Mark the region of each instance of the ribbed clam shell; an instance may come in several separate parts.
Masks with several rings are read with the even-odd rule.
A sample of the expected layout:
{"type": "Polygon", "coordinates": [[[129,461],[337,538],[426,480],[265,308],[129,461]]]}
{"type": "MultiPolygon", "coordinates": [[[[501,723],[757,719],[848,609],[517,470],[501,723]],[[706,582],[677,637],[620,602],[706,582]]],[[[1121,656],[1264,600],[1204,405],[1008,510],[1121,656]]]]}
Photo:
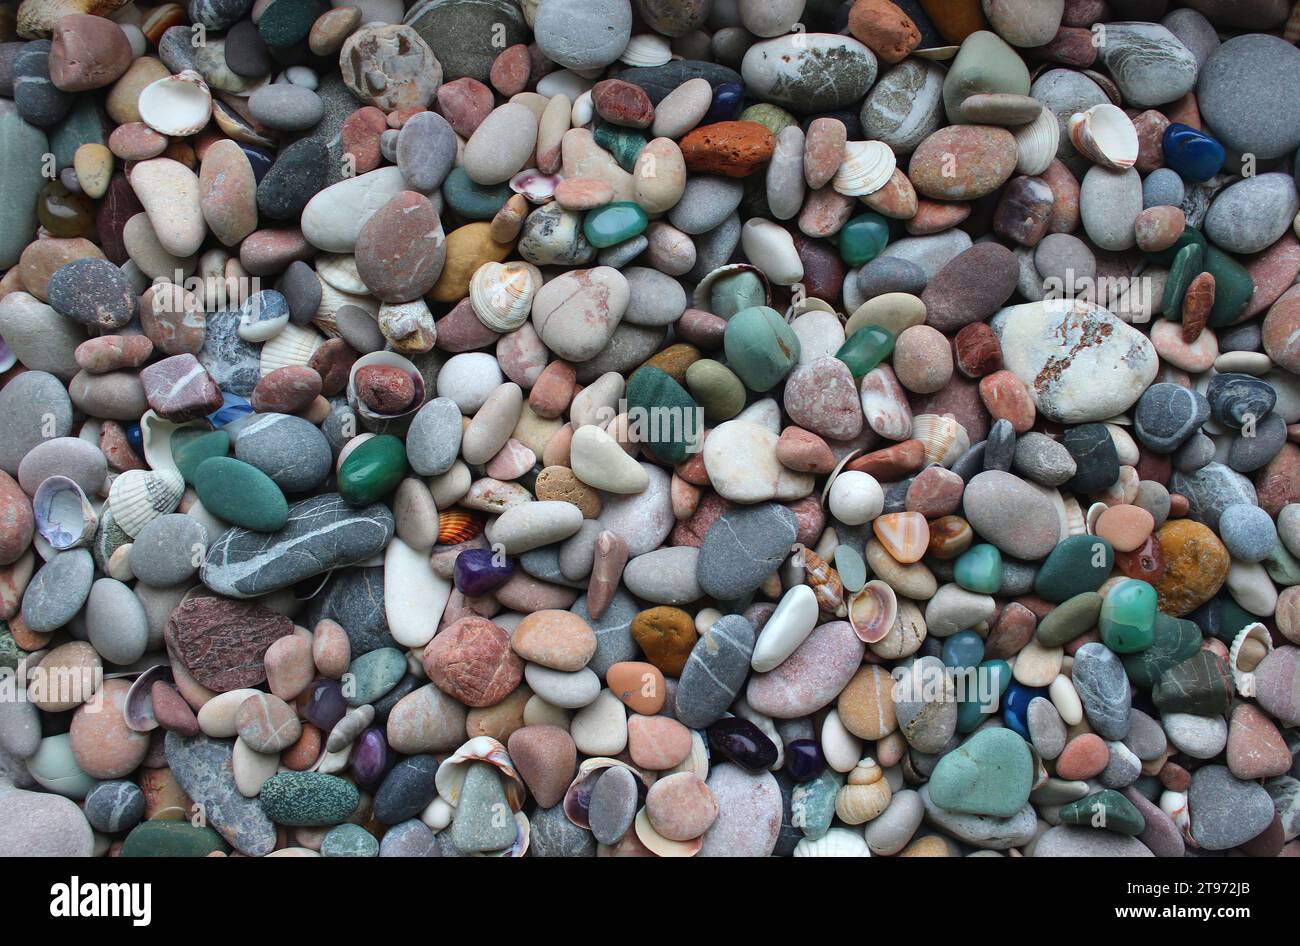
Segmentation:
{"type": "Polygon", "coordinates": [[[322,335],[313,328],[297,325],[291,322],[286,324],[281,332],[263,344],[260,356],[260,368],[262,377],[280,368],[290,366],[304,366],[308,364],[312,355],[324,340],[322,335]]]}
{"type": "Polygon", "coordinates": [[[542,285],[543,278],[538,267],[523,261],[511,261],[506,263],[488,262],[478,268],[471,279],[469,290],[471,304],[479,320],[487,327],[499,333],[508,333],[522,326],[529,318],[534,297],[542,285]]]}
{"type": "Polygon", "coordinates": [[[186,70],[178,74],[159,79],[145,87],[139,94],[138,107],[142,122],[161,134],[182,137],[197,133],[207,125],[212,113],[212,97],[208,86],[198,72],[186,70]]]}
{"type": "Polygon", "coordinates": [[[1264,647],[1266,656],[1274,650],[1268,629],[1261,623],[1252,623],[1241,630],[1234,639],[1229,652],[1229,663],[1234,685],[1240,695],[1244,697],[1254,697],[1256,690],[1254,670],[1246,670],[1240,667],[1238,663],[1241,652],[1248,640],[1254,639],[1264,647]]]}
{"type": "Polygon", "coordinates": [[[971,445],[967,432],[961,424],[951,417],[933,414],[920,414],[913,418],[913,438],[921,440],[925,447],[925,463],[936,463],[949,469],[953,464],[971,445]]]}
{"type": "Polygon", "coordinates": [[[316,272],[325,283],[340,291],[357,295],[366,295],[370,291],[359,275],[356,265],[355,258],[352,254],[331,253],[318,256],[315,262],[316,272]]]}
{"type": "Polygon", "coordinates": [[[898,616],[897,596],[892,587],[883,581],[876,579],[866,583],[861,590],[850,597],[848,609],[849,621],[856,635],[865,643],[877,643],[888,635],[898,616]]]}
{"type": "Polygon", "coordinates": [[[1079,153],[1095,163],[1114,170],[1123,170],[1133,167],[1138,157],[1139,145],[1137,133],[1133,123],[1122,109],[1110,104],[1100,104],[1073,115],[1067,123],[1068,134],[1079,153]]]}
{"type": "Polygon", "coordinates": [[[184,493],[184,481],[180,473],[173,470],[131,470],[123,473],[115,480],[109,492],[108,501],[116,525],[133,539],[144,526],[154,519],[175,511],[184,493]]]}
{"type": "Polygon", "coordinates": [[[474,514],[458,508],[453,508],[439,512],[437,545],[456,545],[469,541],[483,532],[483,520],[474,514]]]}
{"type": "Polygon", "coordinates": [[[638,34],[632,36],[620,57],[620,61],[630,66],[638,66],[651,67],[665,64],[671,60],[671,48],[667,40],[655,34],[638,34]]]}
{"type": "Polygon", "coordinates": [[[1063,523],[1066,535],[1072,536],[1088,533],[1087,518],[1081,506],[1073,495],[1066,495],[1057,489],[1055,498],[1059,500],[1063,513],[1063,523]]]}
{"type": "Polygon", "coordinates": [[[642,807],[635,817],[634,826],[637,838],[645,847],[659,857],[692,857],[702,848],[702,838],[698,837],[687,841],[676,841],[665,837],[655,830],[649,819],[646,809],[642,807]]]}
{"type": "Polygon", "coordinates": [[[804,838],[797,843],[793,852],[793,857],[870,857],[870,850],[862,833],[845,828],[831,828],[825,835],[818,839],[804,838]]]}
{"type": "Polygon", "coordinates": [[[1055,114],[1045,107],[1034,120],[1014,131],[1018,152],[1017,171],[1022,174],[1033,176],[1042,174],[1054,160],[1059,146],[1060,130],[1055,114]]]}
{"type": "Polygon", "coordinates": [[[36,490],[32,504],[36,530],[55,550],[61,551],[89,544],[93,539],[98,525],[99,517],[83,491],[76,482],[65,476],[55,475],[45,479],[36,490]]]}
{"type": "Polygon", "coordinates": [[[477,736],[467,741],[450,756],[441,763],[435,775],[435,783],[439,797],[454,806],[458,803],[469,765],[476,762],[486,762],[497,769],[501,777],[501,782],[512,811],[519,811],[522,807],[527,793],[523,782],[514,768],[504,745],[494,738],[487,736],[477,736]]]}
{"type": "Polygon", "coordinates": [[[321,301],[316,314],[311,321],[313,325],[330,337],[335,337],[339,335],[337,324],[337,312],[345,305],[357,306],[377,318],[379,307],[378,301],[368,295],[358,295],[338,290],[323,280],[319,280],[321,287],[321,301]]]}
{"type": "Polygon", "coordinates": [[[845,144],[845,155],[831,182],[832,188],[838,193],[848,196],[866,196],[880,190],[890,181],[897,164],[896,157],[892,149],[882,141],[850,141],[845,144]]]}

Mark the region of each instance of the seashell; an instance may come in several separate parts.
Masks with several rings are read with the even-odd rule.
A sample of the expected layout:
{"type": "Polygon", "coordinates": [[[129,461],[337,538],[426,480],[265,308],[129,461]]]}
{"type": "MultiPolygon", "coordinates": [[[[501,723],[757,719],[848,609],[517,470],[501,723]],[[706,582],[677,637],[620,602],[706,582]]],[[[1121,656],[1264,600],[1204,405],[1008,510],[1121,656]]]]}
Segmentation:
{"type": "Polygon", "coordinates": [[[17,363],[17,356],[9,346],[0,337],[0,373],[6,372],[17,363]]]}
{"type": "Polygon", "coordinates": [[[870,857],[870,850],[862,834],[845,828],[832,828],[822,837],[815,840],[806,837],[800,840],[793,851],[793,857],[870,857]]]}
{"type": "Polygon", "coordinates": [[[100,511],[99,524],[91,548],[92,555],[98,568],[106,574],[109,570],[109,563],[113,555],[118,549],[131,543],[132,536],[126,534],[116,522],[110,505],[106,503],[100,511]]]}
{"type": "Polygon", "coordinates": [[[656,831],[650,822],[645,808],[641,807],[634,820],[634,828],[637,838],[646,848],[659,857],[693,857],[702,847],[702,837],[686,841],[674,841],[664,837],[656,831]]]}
{"type": "Polygon", "coordinates": [[[692,299],[695,308],[708,312],[712,312],[711,294],[713,285],[717,280],[738,272],[752,272],[758,277],[764,288],[764,304],[770,306],[772,301],[771,284],[765,274],[756,267],[747,263],[734,263],[721,266],[709,272],[696,286],[692,299]]]}
{"type": "Polygon", "coordinates": [[[650,67],[662,65],[671,60],[671,48],[667,39],[652,33],[632,35],[620,57],[620,61],[627,65],[650,67]]]}
{"type": "Polygon", "coordinates": [[[514,193],[524,195],[531,204],[544,204],[552,199],[559,184],[562,180],[562,176],[546,174],[535,168],[529,168],[517,173],[509,182],[509,186],[514,193]]]}
{"type": "Polygon", "coordinates": [[[175,431],[183,427],[195,426],[191,423],[177,424],[162,418],[152,409],[143,414],[140,421],[141,437],[145,458],[150,468],[156,471],[176,471],[177,467],[172,455],[171,439],[175,431]]]}
{"type": "Polygon", "coordinates": [[[478,736],[468,740],[441,763],[435,775],[435,783],[438,795],[451,805],[456,806],[470,764],[476,762],[486,762],[498,769],[501,778],[501,782],[512,811],[520,811],[527,795],[524,783],[512,765],[505,747],[501,742],[489,736],[478,736]]]}
{"type": "Polygon", "coordinates": [[[921,414],[913,417],[913,426],[912,437],[921,441],[925,446],[925,464],[936,463],[946,468],[951,468],[958,458],[968,450],[971,446],[968,434],[963,426],[949,415],[921,414]]]}
{"type": "Polygon", "coordinates": [[[291,366],[306,366],[310,361],[312,355],[324,340],[323,336],[313,328],[299,325],[290,322],[275,336],[262,345],[260,357],[260,370],[263,377],[280,368],[291,366]]]}
{"type": "Polygon", "coordinates": [[[870,580],[856,593],[848,599],[848,619],[855,633],[864,643],[871,644],[881,641],[888,635],[897,620],[898,612],[897,596],[892,587],[881,579],[870,580]]]}
{"type": "Polygon", "coordinates": [[[54,550],[61,551],[90,544],[98,527],[99,518],[93,506],[77,483],[65,476],[55,475],[45,479],[36,490],[32,503],[36,529],[54,550]]]}
{"type": "Polygon", "coordinates": [[[1246,626],[1235,637],[1229,651],[1229,663],[1234,685],[1240,695],[1244,697],[1254,697],[1256,690],[1254,671],[1260,661],[1274,650],[1270,634],[1264,624],[1256,622],[1246,626]],[[1250,640],[1263,649],[1263,655],[1243,655],[1243,651],[1250,640]]]}
{"type": "Polygon", "coordinates": [[[316,313],[312,320],[313,325],[328,336],[336,337],[340,334],[337,326],[336,313],[346,305],[357,306],[377,319],[380,305],[374,297],[367,295],[358,295],[339,290],[323,280],[318,280],[321,287],[321,301],[316,313]]]}
{"type": "Polygon", "coordinates": [[[457,545],[472,540],[482,533],[484,524],[481,517],[462,509],[454,507],[439,512],[437,545],[457,545]]]}
{"type": "Polygon", "coordinates": [[[122,473],[114,482],[108,495],[108,505],[118,528],[133,539],[147,523],[158,517],[175,511],[184,493],[184,482],[180,473],[174,470],[132,470],[122,473]]]}
{"type": "Polygon", "coordinates": [[[199,73],[192,70],[186,70],[181,73],[155,80],[139,93],[138,108],[142,121],[160,134],[179,137],[195,134],[206,126],[212,114],[213,106],[211,91],[199,73]]]}
{"type": "Polygon", "coordinates": [[[543,283],[543,276],[537,267],[526,262],[517,260],[508,262],[486,262],[476,270],[470,282],[469,295],[474,312],[482,324],[496,332],[504,334],[516,330],[528,320],[533,300],[543,283]]]}
{"type": "Polygon", "coordinates": [[[240,113],[236,107],[219,95],[212,103],[212,116],[220,130],[235,141],[270,149],[275,149],[279,146],[276,140],[268,136],[267,129],[240,113]]]}
{"type": "Polygon", "coordinates": [[[1191,836],[1190,816],[1187,805],[1187,794],[1182,792],[1163,791],[1159,800],[1159,806],[1174,822],[1181,831],[1187,844],[1192,848],[1199,849],[1199,845],[1191,836]]]}
{"type": "Polygon", "coordinates": [[[831,186],[836,192],[846,196],[866,196],[882,189],[890,180],[897,165],[896,157],[892,149],[882,141],[850,141],[845,144],[845,155],[831,182],[831,186]]]}
{"type": "Polygon", "coordinates": [[[1123,96],[1117,85],[1110,76],[1092,69],[1082,69],[1081,73],[1094,81],[1106,94],[1112,103],[1118,107],[1123,104],[1123,96]]]}
{"type": "Polygon", "coordinates": [[[1092,504],[1087,511],[1085,518],[1085,533],[1094,536],[1096,523],[1101,516],[1109,507],[1106,503],[1100,502],[1092,504]]]}
{"type": "Polygon", "coordinates": [[[1289,43],[1300,43],[1300,3],[1293,7],[1289,18],[1284,26],[1284,38],[1289,43]]]}
{"type": "Polygon", "coordinates": [[[863,758],[849,774],[845,785],[837,791],[835,808],[837,816],[846,823],[852,825],[862,824],[872,820],[884,812],[892,797],[892,793],[880,767],[870,758],[863,758]]]}
{"type": "Polygon", "coordinates": [[[316,272],[323,282],[342,292],[362,296],[368,295],[369,290],[360,276],[356,267],[355,258],[352,254],[332,253],[319,255],[315,261],[316,272]]]}
{"type": "Polygon", "coordinates": [[[579,767],[578,772],[566,792],[563,803],[565,814],[573,824],[586,830],[590,830],[588,815],[591,794],[595,787],[596,775],[608,768],[619,766],[626,768],[633,774],[638,786],[638,806],[643,805],[648,787],[644,777],[638,769],[627,763],[616,759],[604,757],[593,757],[583,761],[579,767]]]}
{"type": "Polygon", "coordinates": [[[800,553],[802,558],[805,581],[813,590],[820,611],[833,614],[839,612],[844,604],[842,583],[836,571],[827,561],[811,550],[805,549],[800,553]]]}
{"type": "Polygon", "coordinates": [[[1044,173],[1056,157],[1060,139],[1060,129],[1055,114],[1044,106],[1036,119],[1014,131],[1018,152],[1017,172],[1025,175],[1034,176],[1044,173]]]}
{"type": "Polygon", "coordinates": [[[849,451],[843,456],[840,459],[827,478],[821,498],[823,507],[827,507],[830,488],[835,478],[841,473],[843,469],[850,461],[863,452],[860,448],[856,448],[849,451]]]}
{"type": "Polygon", "coordinates": [[[1063,508],[1063,523],[1066,535],[1081,535],[1089,532],[1085,515],[1077,499],[1072,495],[1068,495],[1057,491],[1057,495],[1063,508]]]}
{"type": "Polygon", "coordinates": [[[1067,123],[1067,133],[1080,154],[1097,164],[1115,170],[1123,170],[1133,167],[1138,157],[1139,145],[1136,129],[1126,113],[1119,107],[1109,104],[1099,104],[1071,116],[1067,123]]]}
{"type": "Polygon", "coordinates": [[[960,50],[960,46],[948,45],[950,46],[940,46],[914,50],[914,55],[931,61],[940,62],[944,62],[949,61],[956,57],[960,50]]]}
{"type": "Polygon", "coordinates": [[[591,123],[595,115],[594,103],[591,91],[589,89],[575,98],[571,111],[571,127],[584,127],[591,123]]]}
{"type": "Polygon", "coordinates": [[[350,372],[347,388],[347,399],[352,408],[364,419],[374,421],[383,421],[408,416],[419,410],[424,404],[426,392],[423,376],[410,360],[392,351],[379,351],[363,356],[354,363],[350,372]],[[388,415],[378,413],[356,397],[354,380],[357,370],[370,365],[378,365],[395,367],[405,371],[410,375],[415,389],[415,394],[410,406],[398,414],[388,415]]]}
{"type": "Polygon", "coordinates": [[[148,668],[137,676],[129,689],[125,700],[124,713],[125,722],[132,731],[144,733],[150,732],[158,728],[159,724],[154,714],[151,693],[152,686],[156,682],[172,683],[174,679],[170,666],[164,663],[160,663],[148,668]]]}

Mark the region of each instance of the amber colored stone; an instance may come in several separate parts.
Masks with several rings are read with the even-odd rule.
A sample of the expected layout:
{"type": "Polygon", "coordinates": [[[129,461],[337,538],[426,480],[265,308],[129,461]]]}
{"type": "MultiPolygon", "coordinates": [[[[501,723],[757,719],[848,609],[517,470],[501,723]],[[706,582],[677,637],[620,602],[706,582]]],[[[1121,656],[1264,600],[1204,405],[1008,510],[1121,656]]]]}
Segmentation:
{"type": "Polygon", "coordinates": [[[1199,338],[1207,323],[1210,312],[1214,305],[1216,294],[1216,284],[1214,274],[1207,271],[1201,273],[1194,278],[1184,294],[1181,312],[1182,318],[1181,337],[1185,344],[1192,344],[1199,338]]]}
{"type": "Polygon", "coordinates": [[[310,722],[302,721],[300,737],[281,754],[281,764],[286,768],[293,771],[305,771],[311,768],[319,758],[322,745],[322,734],[319,728],[310,722]]]}
{"type": "Polygon", "coordinates": [[[981,9],[980,0],[921,0],[922,8],[933,24],[947,42],[954,45],[958,45],[973,32],[990,29],[981,9]]]}
{"type": "Polygon", "coordinates": [[[611,666],[606,674],[606,682],[611,692],[635,713],[650,716],[657,714],[663,707],[666,697],[666,687],[662,671],[652,663],[633,661],[622,661],[611,666]]]}
{"type": "Polygon", "coordinates": [[[1210,528],[1201,523],[1186,519],[1168,521],[1158,530],[1155,537],[1165,561],[1165,573],[1155,585],[1159,598],[1159,611],[1175,616],[1186,615],[1214,596],[1226,580],[1231,561],[1226,548],[1210,528]]]}
{"type": "Polygon", "coordinates": [[[917,512],[887,513],[877,517],[872,523],[874,535],[895,560],[903,564],[909,564],[919,561],[927,552],[930,539],[929,527],[924,516],[917,512]]]}
{"type": "Polygon", "coordinates": [[[692,616],[681,609],[665,606],[660,606],[640,612],[634,617],[631,626],[631,634],[649,662],[669,677],[679,677],[698,637],[692,616]]]}
{"type": "Polygon", "coordinates": [[[670,376],[680,384],[684,384],[687,369],[702,357],[700,350],[693,345],[682,343],[677,343],[667,347],[643,363],[642,367],[647,366],[658,368],[670,376]]]}
{"type": "Polygon", "coordinates": [[[943,560],[954,559],[968,549],[972,543],[974,534],[968,522],[960,516],[950,515],[928,522],[929,540],[927,554],[943,560]]]}

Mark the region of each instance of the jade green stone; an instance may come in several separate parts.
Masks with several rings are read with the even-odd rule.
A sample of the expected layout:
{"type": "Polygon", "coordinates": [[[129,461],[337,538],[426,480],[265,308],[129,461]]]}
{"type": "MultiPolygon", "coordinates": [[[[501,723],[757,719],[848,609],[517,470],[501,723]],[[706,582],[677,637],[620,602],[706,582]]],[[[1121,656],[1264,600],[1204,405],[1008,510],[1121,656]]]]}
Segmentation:
{"type": "Polygon", "coordinates": [[[356,707],[376,702],[393,689],[405,675],[408,668],[404,652],[394,648],[379,648],[353,659],[344,680],[344,691],[349,706],[356,707]]]}
{"type": "Polygon", "coordinates": [[[1162,300],[1162,309],[1167,318],[1181,319],[1181,308],[1184,296],[1191,283],[1203,270],[1205,248],[1204,244],[1190,243],[1178,252],[1171,265],[1162,300]]]}
{"type": "Polygon", "coordinates": [[[874,325],[866,325],[854,332],[836,352],[835,357],[844,362],[850,369],[855,379],[866,375],[893,353],[894,339],[891,333],[882,327],[874,325]]]}
{"type": "Polygon", "coordinates": [[[210,827],[195,825],[185,820],[150,820],[139,823],[126,837],[119,851],[120,857],[205,857],[214,852],[224,852],[228,848],[220,835],[210,827]]]}
{"type": "Polygon", "coordinates": [[[962,123],[961,105],[968,96],[983,93],[1009,93],[1028,96],[1030,89],[1030,76],[1027,66],[1017,51],[996,34],[986,29],[969,34],[961,44],[959,52],[949,65],[942,92],[948,123],[953,125],[962,123]]]}
{"type": "Polygon", "coordinates": [[[472,221],[491,220],[514,194],[507,183],[492,185],[482,185],[473,181],[461,167],[456,167],[448,174],[442,186],[442,193],[448,207],[467,220],[472,221]]]}
{"type": "Polygon", "coordinates": [[[1281,587],[1288,587],[1300,585],[1300,561],[1290,553],[1282,542],[1277,542],[1263,563],[1267,572],[1272,580],[1281,587]]]}
{"type": "Polygon", "coordinates": [[[764,305],[767,299],[767,293],[765,285],[757,273],[748,269],[739,269],[715,279],[709,288],[710,312],[724,319],[729,319],[744,309],[764,305]]]}
{"type": "Polygon", "coordinates": [[[957,559],[954,566],[954,578],[958,585],[969,591],[981,594],[995,594],[1001,586],[1004,571],[1001,553],[996,546],[986,543],[980,543],[972,546],[957,559]]]}
{"type": "Polygon", "coordinates": [[[199,465],[210,457],[228,457],[231,442],[229,435],[225,430],[205,430],[197,428],[180,428],[172,434],[170,445],[173,459],[180,473],[188,484],[193,485],[195,473],[199,465]]]}
{"type": "Polygon", "coordinates": [[[690,454],[698,451],[703,425],[699,406],[687,391],[667,373],[654,366],[645,366],[635,371],[629,381],[625,394],[628,410],[628,419],[636,438],[651,455],[662,462],[673,464],[681,462],[690,454]]]}
{"type": "Polygon", "coordinates": [[[980,663],[973,674],[967,674],[967,692],[958,703],[957,722],[957,732],[962,733],[972,732],[986,719],[999,711],[1001,700],[1013,678],[1010,664],[1004,660],[994,659],[980,663]],[[987,692],[981,693],[978,688],[981,682],[987,687],[987,692]]]}
{"type": "Polygon", "coordinates": [[[1208,326],[1217,328],[1234,324],[1246,309],[1254,293],[1254,282],[1249,272],[1232,257],[1213,246],[1207,244],[1203,267],[1215,277],[1215,300],[1208,317],[1208,326]]]}
{"type": "Polygon", "coordinates": [[[641,234],[648,224],[648,218],[644,210],[632,201],[615,201],[587,213],[584,220],[583,229],[588,242],[599,249],[616,245],[641,234]]]}
{"type": "Polygon", "coordinates": [[[748,107],[742,111],[737,120],[742,121],[751,121],[764,125],[776,137],[785,128],[798,123],[793,114],[781,107],[770,103],[760,103],[748,107]]]}
{"type": "Polygon", "coordinates": [[[711,359],[702,359],[693,363],[687,370],[685,375],[686,387],[704,411],[706,419],[716,423],[731,419],[744,409],[747,397],[744,385],[735,373],[720,363],[711,359]]]}
{"type": "Polygon", "coordinates": [[[1094,591],[1086,591],[1060,603],[1037,624],[1036,635],[1040,643],[1047,647],[1062,646],[1095,626],[1103,603],[1102,596],[1094,591]]]}
{"type": "Polygon", "coordinates": [[[1030,750],[1024,739],[1008,728],[991,728],[978,731],[959,747],[941,757],[934,770],[929,783],[930,799],[941,808],[954,812],[1006,818],[1016,814],[1027,802],[1033,784],[1034,767],[1030,750]]]}
{"type": "Polygon", "coordinates": [[[646,138],[635,130],[602,122],[596,127],[593,136],[596,143],[610,153],[624,170],[630,173],[634,170],[637,161],[647,142],[646,138]]]}
{"type": "Polygon", "coordinates": [[[326,857],[377,857],[380,849],[379,841],[369,832],[359,825],[350,823],[339,825],[328,832],[322,839],[320,853],[326,857]]]}
{"type": "Polygon", "coordinates": [[[234,525],[260,532],[273,532],[284,526],[288,517],[288,505],[284,494],[271,478],[254,466],[234,458],[215,456],[202,461],[194,472],[194,488],[204,507],[214,515],[234,525]]]}
{"type": "Polygon", "coordinates": [[[867,580],[867,568],[861,553],[849,545],[842,543],[836,547],[834,558],[834,566],[840,577],[844,590],[850,593],[855,593],[863,588],[867,580]]]}
{"type": "Polygon", "coordinates": [[[1201,649],[1202,635],[1198,626],[1190,620],[1177,618],[1157,612],[1154,623],[1152,645],[1138,653],[1123,655],[1121,659],[1128,677],[1135,686],[1150,690],[1164,674],[1178,664],[1196,654],[1201,649]]]}
{"type": "Polygon", "coordinates": [[[864,265],[877,257],[886,247],[889,241],[889,223],[880,213],[868,212],[850,219],[839,232],[839,250],[841,258],[847,266],[857,267],[864,265]]]}
{"type": "Polygon", "coordinates": [[[757,306],[740,311],[728,322],[724,335],[724,348],[729,365],[749,390],[759,393],[767,392],[782,381],[798,361],[801,349],[799,340],[788,324],[774,309],[766,306],[757,306]]]}
{"type": "Polygon", "coordinates": [[[347,820],[356,810],[360,797],[356,786],[342,778],[318,772],[302,771],[288,771],[275,774],[263,784],[259,798],[265,813],[271,820],[286,826],[321,826],[338,824],[347,820]]]}
{"type": "Polygon", "coordinates": [[[1152,699],[1163,713],[1188,713],[1205,716],[1222,715],[1231,706],[1233,687],[1227,662],[1207,650],[1201,650],[1164,673],[1152,691],[1152,699]]]}
{"type": "Polygon", "coordinates": [[[1160,251],[1145,253],[1146,258],[1159,265],[1167,267],[1171,266],[1178,254],[1186,247],[1194,244],[1204,248],[1208,244],[1203,234],[1195,228],[1188,226],[1173,244],[1169,247],[1160,251]]]}
{"type": "Polygon", "coordinates": [[[835,816],[835,801],[839,789],[844,783],[844,777],[827,766],[820,775],[810,781],[798,784],[794,787],[791,797],[792,810],[802,811],[803,816],[798,826],[805,837],[815,840],[825,837],[835,816]]]}
{"type": "Polygon", "coordinates": [[[315,0],[273,0],[270,4],[263,8],[258,24],[258,30],[266,44],[271,47],[282,48],[293,46],[307,37],[314,22],[328,8],[328,4],[315,0]]]}
{"type": "Polygon", "coordinates": [[[502,850],[513,845],[516,839],[517,826],[510,814],[511,809],[496,767],[484,762],[474,762],[467,770],[451,827],[451,839],[458,850],[473,853],[502,850]]]}
{"type": "Polygon", "coordinates": [[[353,505],[360,506],[375,502],[395,489],[407,472],[408,467],[404,445],[400,439],[392,435],[384,434],[367,440],[352,451],[343,463],[338,476],[338,489],[344,500],[353,505]]]}
{"type": "Polygon", "coordinates": [[[46,790],[75,799],[84,799],[99,781],[81,769],[72,750],[70,734],[66,732],[42,738],[36,753],[25,762],[28,770],[46,790]]]}
{"type": "Polygon", "coordinates": [[[1060,809],[1059,818],[1062,823],[1102,829],[1132,836],[1140,835],[1146,828],[1144,817],[1126,797],[1112,789],[1104,789],[1069,803],[1060,809]]]}
{"type": "Polygon", "coordinates": [[[1059,603],[1087,591],[1095,591],[1107,580],[1114,566],[1114,549],[1107,540],[1091,535],[1074,535],[1064,539],[1049,554],[1036,575],[1034,593],[1048,601],[1059,603]]]}
{"type": "Polygon", "coordinates": [[[1139,652],[1150,647],[1154,641],[1154,626],[1157,610],[1157,594],[1155,588],[1146,582],[1136,579],[1128,579],[1112,586],[1103,600],[1098,619],[1098,625],[1102,641],[1113,651],[1119,654],[1130,654],[1139,652]]]}

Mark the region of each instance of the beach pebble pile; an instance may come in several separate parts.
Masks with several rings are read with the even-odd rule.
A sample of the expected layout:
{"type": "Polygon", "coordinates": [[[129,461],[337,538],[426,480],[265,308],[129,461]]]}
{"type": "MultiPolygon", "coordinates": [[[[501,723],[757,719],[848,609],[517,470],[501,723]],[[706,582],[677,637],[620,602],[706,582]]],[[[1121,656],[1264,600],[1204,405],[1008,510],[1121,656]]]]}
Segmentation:
{"type": "Polygon", "coordinates": [[[1284,0],[649,0],[23,0],[0,13],[0,854],[137,856],[1300,856],[1300,7],[1284,0]]]}

